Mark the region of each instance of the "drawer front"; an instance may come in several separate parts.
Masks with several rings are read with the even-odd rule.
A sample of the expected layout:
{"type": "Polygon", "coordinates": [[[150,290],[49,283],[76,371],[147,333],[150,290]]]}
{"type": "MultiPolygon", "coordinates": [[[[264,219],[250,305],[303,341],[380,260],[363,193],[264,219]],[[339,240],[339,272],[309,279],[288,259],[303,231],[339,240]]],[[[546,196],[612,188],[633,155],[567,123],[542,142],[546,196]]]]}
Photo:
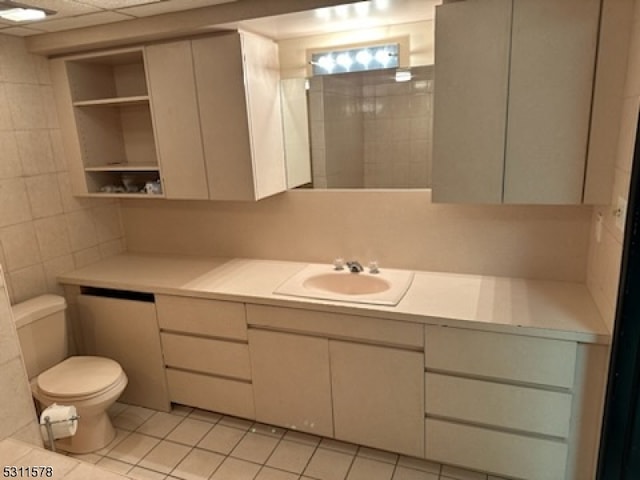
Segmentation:
{"type": "Polygon", "coordinates": [[[167,333],[163,332],[161,336],[165,364],[170,367],[174,367],[247,380],[251,380],[251,372],[249,352],[247,344],[167,333]]]}
{"type": "Polygon", "coordinates": [[[170,398],[172,402],[249,419],[255,419],[255,414],[252,385],[246,382],[220,378],[188,372],[180,371],[168,368],[166,371],[170,398]]]}
{"type": "Polygon", "coordinates": [[[470,469],[488,472],[499,475],[530,480],[564,480],[568,448],[566,443],[469,426],[432,419],[427,419],[425,424],[426,432],[426,447],[425,451],[427,459],[443,463],[462,466],[470,469]]]}
{"type": "Polygon", "coordinates": [[[161,329],[218,337],[242,340],[247,340],[247,331],[244,304],[232,302],[184,297],[161,295],[156,295],[156,305],[159,325],[161,329]]]}
{"type": "Polygon", "coordinates": [[[425,332],[425,366],[429,369],[510,380],[517,382],[540,384],[568,388],[573,386],[577,346],[575,342],[505,334],[485,332],[447,327],[427,326],[425,332]]]}
{"type": "Polygon", "coordinates": [[[425,378],[425,398],[426,414],[460,420],[475,423],[565,438],[569,436],[572,395],[568,393],[554,392],[525,387],[426,373],[425,378]]]}
{"type": "Polygon", "coordinates": [[[416,348],[424,347],[423,325],[384,319],[315,311],[247,304],[247,322],[251,325],[269,327],[297,332],[314,334],[336,338],[353,339],[389,345],[416,348]]]}

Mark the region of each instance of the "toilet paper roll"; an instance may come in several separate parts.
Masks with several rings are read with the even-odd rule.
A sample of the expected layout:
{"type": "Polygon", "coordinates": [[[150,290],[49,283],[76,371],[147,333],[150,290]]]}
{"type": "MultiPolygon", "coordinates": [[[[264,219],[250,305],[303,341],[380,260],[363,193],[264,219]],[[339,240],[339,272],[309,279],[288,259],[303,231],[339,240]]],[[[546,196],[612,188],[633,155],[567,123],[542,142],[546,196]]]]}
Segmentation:
{"type": "Polygon", "coordinates": [[[67,406],[52,404],[43,411],[40,417],[40,422],[42,434],[45,440],[49,440],[45,418],[48,417],[51,424],[54,439],[64,438],[75,435],[78,425],[76,406],[67,406]]]}

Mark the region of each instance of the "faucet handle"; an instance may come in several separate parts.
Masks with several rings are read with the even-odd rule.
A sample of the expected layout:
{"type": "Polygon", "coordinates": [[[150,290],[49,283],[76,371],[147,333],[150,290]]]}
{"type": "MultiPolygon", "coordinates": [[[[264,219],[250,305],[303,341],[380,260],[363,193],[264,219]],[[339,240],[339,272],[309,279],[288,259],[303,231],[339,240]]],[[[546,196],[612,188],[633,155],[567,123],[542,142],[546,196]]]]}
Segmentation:
{"type": "Polygon", "coordinates": [[[378,262],[375,260],[369,262],[369,273],[372,274],[376,274],[380,273],[378,262]]]}
{"type": "Polygon", "coordinates": [[[345,269],[344,268],[345,262],[343,258],[339,257],[338,257],[333,260],[334,270],[340,271],[345,269]]]}

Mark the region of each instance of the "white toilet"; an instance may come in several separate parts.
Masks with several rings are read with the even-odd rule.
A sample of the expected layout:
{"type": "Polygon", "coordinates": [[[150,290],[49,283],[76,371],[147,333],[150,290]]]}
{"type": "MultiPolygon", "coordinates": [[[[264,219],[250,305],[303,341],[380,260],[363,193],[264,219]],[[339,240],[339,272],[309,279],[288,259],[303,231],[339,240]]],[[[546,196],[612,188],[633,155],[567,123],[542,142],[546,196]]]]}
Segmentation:
{"type": "Polygon", "coordinates": [[[113,360],[94,356],[76,356],[68,357],[68,343],[67,322],[65,317],[66,303],[64,298],[56,295],[43,295],[13,306],[12,309],[27,371],[34,397],[45,407],[54,403],[75,406],[80,417],[76,434],[72,437],[56,440],[56,447],[72,453],[87,453],[101,449],[113,440],[115,432],[106,411],[121,395],[127,384],[127,377],[119,364],[113,360]]]}

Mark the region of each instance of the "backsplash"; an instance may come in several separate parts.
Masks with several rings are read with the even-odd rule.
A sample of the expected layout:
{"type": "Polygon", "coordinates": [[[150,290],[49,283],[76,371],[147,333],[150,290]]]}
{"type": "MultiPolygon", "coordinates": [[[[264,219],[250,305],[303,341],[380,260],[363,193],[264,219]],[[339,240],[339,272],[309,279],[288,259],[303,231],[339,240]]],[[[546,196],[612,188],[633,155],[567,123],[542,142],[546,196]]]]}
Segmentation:
{"type": "Polygon", "coordinates": [[[0,180],[0,263],[5,269],[11,303],[16,303],[45,292],[61,293],[56,280],[57,275],[96,261],[124,250],[125,244],[117,201],[78,199],[71,195],[63,145],[46,58],[27,53],[23,39],[0,34],[0,180]]]}
{"type": "Polygon", "coordinates": [[[378,260],[381,266],[438,271],[574,281],[585,282],[589,232],[592,208],[585,206],[492,206],[431,204],[429,191],[322,191],[294,190],[253,203],[245,202],[201,202],[146,200],[129,200],[120,202],[129,251],[232,257],[244,257],[330,263],[335,257],[354,258],[365,264],[371,260],[378,260]]]}

